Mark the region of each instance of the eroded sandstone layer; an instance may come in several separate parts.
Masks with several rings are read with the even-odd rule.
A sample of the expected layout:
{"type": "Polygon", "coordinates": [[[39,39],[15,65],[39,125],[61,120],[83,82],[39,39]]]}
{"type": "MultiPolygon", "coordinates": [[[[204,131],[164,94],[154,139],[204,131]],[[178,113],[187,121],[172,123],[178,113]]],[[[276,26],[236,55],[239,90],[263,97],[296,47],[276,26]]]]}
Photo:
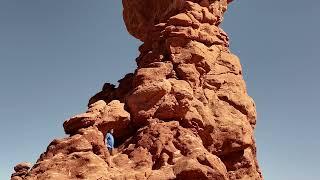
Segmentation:
{"type": "Polygon", "coordinates": [[[130,34],[144,42],[140,49],[140,55],[137,59],[137,69],[134,73],[126,75],[119,83],[119,87],[106,83],[101,91],[90,99],[87,112],[73,117],[64,123],[64,128],[69,137],[55,140],[51,143],[29,172],[20,174],[13,174],[12,179],[18,180],[23,179],[27,180],[42,179],[48,180],[67,179],[93,179],[97,180],[114,179],[144,179],[155,180],[178,179],[203,180],[207,179],[218,180],[263,180],[256,158],[256,149],[254,137],[254,130],[256,123],[256,112],[254,103],[247,93],[239,59],[229,51],[228,36],[219,26],[230,1],[224,0],[123,0],[125,24],[130,34]],[[116,139],[118,143],[116,151],[112,154],[108,152],[104,144],[104,137],[108,129],[114,129],[116,139]]]}

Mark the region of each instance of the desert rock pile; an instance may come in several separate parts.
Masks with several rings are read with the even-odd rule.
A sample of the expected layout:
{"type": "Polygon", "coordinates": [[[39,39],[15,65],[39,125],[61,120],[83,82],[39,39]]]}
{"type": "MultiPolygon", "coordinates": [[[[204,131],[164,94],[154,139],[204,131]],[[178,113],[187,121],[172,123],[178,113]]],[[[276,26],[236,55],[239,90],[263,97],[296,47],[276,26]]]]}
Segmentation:
{"type": "Polygon", "coordinates": [[[26,176],[20,176],[26,180],[88,179],[101,180],[143,179],[154,180],[179,179],[202,180],[208,179],[217,180],[263,180],[256,158],[256,149],[254,135],[254,130],[256,123],[256,110],[252,98],[248,96],[239,59],[229,51],[228,36],[219,26],[223,19],[223,15],[231,1],[225,0],[123,0],[124,12],[124,20],[129,33],[143,42],[139,49],[141,55],[136,59],[138,67],[135,72],[127,75],[119,81],[119,87],[106,83],[101,91],[90,99],[87,112],[71,118],[64,123],[64,128],[69,137],[53,140],[26,176]],[[110,129],[114,129],[117,149],[111,156],[106,148],[104,140],[105,134],[110,129]]]}
{"type": "Polygon", "coordinates": [[[11,180],[22,180],[28,173],[28,172],[32,165],[30,163],[24,162],[22,163],[20,163],[15,166],[14,169],[15,172],[11,175],[11,180]]]}

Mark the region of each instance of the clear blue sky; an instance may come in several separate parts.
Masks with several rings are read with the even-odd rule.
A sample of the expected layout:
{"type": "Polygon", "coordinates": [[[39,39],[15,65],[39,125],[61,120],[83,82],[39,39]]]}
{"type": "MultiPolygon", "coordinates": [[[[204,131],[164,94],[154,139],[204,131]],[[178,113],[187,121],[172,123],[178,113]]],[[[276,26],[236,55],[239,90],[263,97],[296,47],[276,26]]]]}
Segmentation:
{"type": "MultiPolygon", "coordinates": [[[[114,83],[126,73],[133,71],[138,53],[137,48],[140,43],[128,35],[122,20],[121,0],[27,0],[0,0],[0,7],[0,143],[0,180],[8,179],[14,165],[21,161],[34,162],[54,138],[64,136],[62,125],[65,119],[75,114],[85,111],[89,97],[98,92],[106,81],[114,83]]],[[[256,131],[259,161],[266,180],[311,180],[320,179],[319,171],[320,133],[319,129],[320,121],[319,114],[320,90],[319,69],[320,35],[320,1],[312,0],[297,1],[280,0],[237,0],[230,6],[223,25],[225,31],[230,35],[232,51],[240,57],[249,94],[255,99],[258,112],[258,125],[256,131]]]]}

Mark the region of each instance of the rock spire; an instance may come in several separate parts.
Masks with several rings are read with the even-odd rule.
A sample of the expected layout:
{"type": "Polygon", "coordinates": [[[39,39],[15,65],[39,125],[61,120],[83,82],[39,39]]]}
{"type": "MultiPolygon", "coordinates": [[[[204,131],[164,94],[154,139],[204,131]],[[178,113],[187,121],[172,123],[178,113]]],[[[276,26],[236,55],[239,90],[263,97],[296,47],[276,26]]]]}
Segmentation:
{"type": "Polygon", "coordinates": [[[140,55],[137,59],[137,68],[135,72],[127,75],[119,81],[119,87],[106,83],[101,91],[90,99],[87,112],[72,117],[63,124],[66,133],[71,136],[65,138],[52,141],[31,170],[18,177],[13,174],[12,179],[36,180],[79,179],[110,180],[135,179],[162,180],[171,179],[210,180],[263,180],[256,158],[256,148],[254,136],[254,130],[256,123],[256,111],[254,102],[247,93],[240,62],[237,56],[231,53],[228,48],[229,43],[227,34],[219,27],[230,0],[123,0],[123,14],[125,23],[129,33],[143,42],[139,49],[140,55]],[[104,140],[104,136],[109,129],[114,129],[114,135],[117,141],[115,153],[110,154],[106,148],[104,140]]]}

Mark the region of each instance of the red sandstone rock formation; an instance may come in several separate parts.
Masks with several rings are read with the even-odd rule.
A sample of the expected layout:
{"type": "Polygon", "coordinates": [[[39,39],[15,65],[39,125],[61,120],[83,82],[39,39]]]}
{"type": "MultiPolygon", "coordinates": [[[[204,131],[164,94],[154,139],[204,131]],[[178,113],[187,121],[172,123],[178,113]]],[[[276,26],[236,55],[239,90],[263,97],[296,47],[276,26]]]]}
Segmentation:
{"type": "Polygon", "coordinates": [[[129,33],[145,43],[139,48],[141,54],[137,59],[138,68],[133,74],[129,74],[119,81],[119,87],[106,83],[101,91],[90,99],[88,111],[84,113],[71,118],[64,123],[65,131],[70,137],[53,141],[28,173],[23,173],[19,175],[13,174],[12,179],[39,180],[76,179],[93,179],[97,180],[116,179],[146,179],[153,180],[182,179],[199,180],[203,179],[222,180],[259,180],[263,179],[256,160],[256,150],[253,131],[256,123],[256,112],[254,103],[247,93],[239,59],[228,50],[228,35],[219,27],[228,4],[232,0],[123,0],[124,10],[124,19],[129,33]],[[118,142],[116,152],[110,155],[104,144],[105,132],[113,128],[118,142]]]}

